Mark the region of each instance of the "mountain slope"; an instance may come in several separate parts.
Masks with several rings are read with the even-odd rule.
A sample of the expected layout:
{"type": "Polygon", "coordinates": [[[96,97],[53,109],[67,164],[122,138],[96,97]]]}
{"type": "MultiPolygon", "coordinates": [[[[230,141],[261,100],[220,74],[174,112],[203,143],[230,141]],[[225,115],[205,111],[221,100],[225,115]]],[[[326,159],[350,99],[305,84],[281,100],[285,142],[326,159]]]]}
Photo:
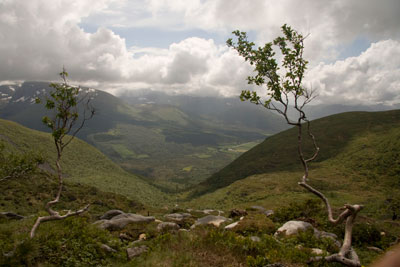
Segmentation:
{"type": "MultiPolygon", "coordinates": [[[[147,204],[163,203],[169,199],[163,193],[134,175],[127,173],[92,146],[76,138],[65,150],[61,162],[66,181],[85,184],[97,187],[99,189],[106,192],[114,192],[120,194],[147,204]]],[[[7,149],[25,151],[31,150],[39,152],[44,156],[51,169],[55,169],[54,163],[56,158],[56,151],[50,134],[29,129],[11,121],[0,120],[0,140],[6,145],[7,149]]]]}
{"type": "MultiPolygon", "coordinates": [[[[375,136],[374,145],[370,145],[377,157],[387,157],[383,162],[390,161],[393,156],[395,160],[399,160],[399,146],[391,145],[393,152],[388,156],[387,152],[380,146],[380,142],[388,142],[393,138],[389,136],[389,132],[400,128],[400,110],[391,110],[393,111],[375,112],[352,112],[335,115],[312,121],[312,130],[317,139],[318,144],[320,148],[320,153],[316,162],[322,162],[335,159],[348,158],[350,159],[339,164],[353,164],[357,166],[360,164],[364,166],[365,159],[356,159],[362,156],[364,147],[367,148],[368,143],[363,144],[362,141],[370,136],[375,136]],[[360,148],[356,151],[350,151],[349,154],[342,155],[351,142],[360,142],[360,148]],[[374,151],[381,147],[380,151],[374,151]]],[[[252,175],[270,173],[275,173],[281,171],[297,171],[301,170],[301,165],[297,156],[297,129],[293,128],[268,138],[262,143],[242,155],[230,164],[218,172],[214,174],[191,192],[195,197],[229,185],[237,181],[252,175]]],[[[312,145],[309,139],[305,141],[304,152],[310,154],[312,145]]],[[[393,166],[388,166],[386,162],[383,168],[396,168],[393,166]]],[[[376,165],[373,160],[368,160],[368,164],[376,165]]]]}
{"type": "MultiPolygon", "coordinates": [[[[202,98],[188,98],[175,96],[168,99],[164,97],[158,102],[138,99],[135,103],[128,104],[121,99],[102,91],[84,89],[94,97],[92,104],[96,111],[96,115],[89,121],[77,136],[93,145],[126,170],[133,173],[142,175],[154,184],[165,190],[174,191],[200,182],[217,170],[229,163],[243,152],[244,148],[248,148],[258,143],[267,136],[286,127],[278,117],[269,115],[263,111],[256,113],[245,104],[236,100],[235,104],[202,98]],[[207,103],[206,109],[200,109],[200,106],[207,103]],[[234,148],[239,145],[243,145],[240,150],[234,148]],[[240,103],[246,108],[238,109],[240,103]]],[[[33,100],[37,97],[44,98],[50,89],[47,83],[37,82],[26,82],[19,85],[6,85],[0,86],[0,117],[6,119],[15,121],[33,129],[48,131],[41,122],[41,118],[46,112],[42,105],[35,105],[33,100]]],[[[124,97],[124,100],[137,99],[124,97]]]]}

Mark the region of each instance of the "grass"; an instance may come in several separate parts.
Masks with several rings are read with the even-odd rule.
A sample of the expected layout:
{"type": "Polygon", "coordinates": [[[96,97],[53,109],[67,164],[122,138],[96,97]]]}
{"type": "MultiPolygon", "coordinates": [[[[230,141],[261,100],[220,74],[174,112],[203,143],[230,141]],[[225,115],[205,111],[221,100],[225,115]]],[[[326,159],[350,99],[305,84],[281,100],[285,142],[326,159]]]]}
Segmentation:
{"type": "MultiPolygon", "coordinates": [[[[327,117],[313,121],[311,126],[320,148],[320,152],[316,162],[320,163],[330,159],[333,166],[336,158],[337,165],[344,164],[349,167],[345,171],[355,168],[361,172],[369,170],[373,174],[379,169],[387,171],[391,170],[390,176],[397,174],[399,164],[389,164],[399,162],[399,154],[398,137],[400,122],[400,110],[392,110],[394,111],[376,112],[371,113],[365,112],[351,112],[327,117]],[[347,160],[341,160],[346,156],[347,160]]],[[[297,154],[297,129],[292,128],[268,138],[262,143],[249,150],[224,168],[211,176],[192,191],[192,196],[198,196],[202,194],[211,192],[229,185],[237,181],[253,175],[278,172],[285,170],[295,172],[302,169],[297,154]]],[[[311,154],[311,141],[307,138],[304,147],[305,154],[311,154]]],[[[360,173],[360,175],[369,176],[365,174],[360,173]]]]}
{"type": "MultiPolygon", "coordinates": [[[[134,175],[126,172],[114,163],[92,146],[76,138],[65,150],[61,162],[66,181],[85,184],[94,186],[103,191],[117,193],[147,204],[155,204],[168,202],[168,198],[166,195],[134,175]]],[[[3,142],[9,150],[20,151],[27,151],[32,150],[39,151],[54,170],[55,170],[54,161],[55,163],[56,152],[50,134],[45,133],[29,129],[10,121],[0,120],[0,132],[3,142]]]]}

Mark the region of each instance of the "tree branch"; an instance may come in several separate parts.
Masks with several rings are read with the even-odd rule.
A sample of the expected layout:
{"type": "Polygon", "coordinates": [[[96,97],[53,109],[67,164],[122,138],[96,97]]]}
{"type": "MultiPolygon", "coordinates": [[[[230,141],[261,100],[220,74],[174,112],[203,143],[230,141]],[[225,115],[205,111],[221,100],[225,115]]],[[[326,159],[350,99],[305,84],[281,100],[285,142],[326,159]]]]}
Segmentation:
{"type": "Polygon", "coordinates": [[[30,238],[33,238],[35,235],[37,229],[41,223],[49,221],[57,220],[61,220],[66,218],[72,216],[78,215],[88,210],[90,203],[83,208],[79,210],[73,212],[69,210],[65,215],[59,215],[59,213],[57,211],[56,213],[49,216],[38,217],[34,225],[31,230],[30,234],[30,238]]]}

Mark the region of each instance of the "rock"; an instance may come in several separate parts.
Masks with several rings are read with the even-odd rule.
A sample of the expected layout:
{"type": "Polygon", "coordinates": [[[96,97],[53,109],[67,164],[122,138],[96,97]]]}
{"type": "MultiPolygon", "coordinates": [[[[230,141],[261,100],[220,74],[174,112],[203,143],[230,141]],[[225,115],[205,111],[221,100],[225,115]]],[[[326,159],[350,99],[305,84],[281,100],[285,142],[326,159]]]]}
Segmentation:
{"type": "Polygon", "coordinates": [[[130,260],[135,257],[139,256],[144,253],[148,251],[148,247],[144,245],[137,247],[127,248],[127,256],[128,260],[130,260]]]}
{"type": "Polygon", "coordinates": [[[172,221],[177,222],[181,222],[188,218],[192,217],[192,215],[188,213],[172,213],[174,214],[170,214],[164,215],[165,218],[172,221]]]}
{"type": "Polygon", "coordinates": [[[288,236],[296,234],[300,231],[305,231],[309,229],[311,229],[314,231],[316,231],[313,226],[309,223],[302,221],[288,221],[276,231],[274,235],[276,236],[283,235],[288,236]]]}
{"type": "Polygon", "coordinates": [[[105,244],[102,244],[100,247],[101,249],[107,252],[111,252],[109,253],[113,252],[117,252],[116,250],[112,248],[105,244]]]}
{"type": "Polygon", "coordinates": [[[274,214],[274,211],[272,210],[266,210],[261,213],[265,214],[266,216],[270,216],[274,214]]]}
{"type": "Polygon", "coordinates": [[[118,215],[123,214],[124,212],[120,210],[110,210],[108,211],[102,215],[99,219],[102,220],[109,220],[114,217],[118,215]]]}
{"type": "Polygon", "coordinates": [[[256,236],[251,236],[250,239],[254,242],[260,242],[261,241],[260,237],[256,236]]]}
{"type": "Polygon", "coordinates": [[[0,212],[0,218],[12,219],[19,220],[24,219],[25,217],[21,215],[11,212],[0,212]]]}
{"type": "Polygon", "coordinates": [[[229,217],[231,218],[240,217],[244,216],[248,214],[245,210],[236,209],[232,209],[230,212],[230,213],[229,217]]]}
{"type": "Polygon", "coordinates": [[[225,229],[229,229],[227,230],[232,229],[237,226],[239,222],[235,222],[230,224],[226,226],[225,225],[225,229]]]}
{"type": "Polygon", "coordinates": [[[119,236],[120,239],[122,240],[126,240],[130,241],[134,239],[128,235],[124,233],[120,233],[119,236]]]}
{"type": "Polygon", "coordinates": [[[157,223],[162,223],[162,221],[157,219],[156,218],[154,222],[157,223]]]}
{"type": "Polygon", "coordinates": [[[139,235],[139,240],[146,240],[147,236],[146,238],[146,234],[143,233],[139,235]]]}
{"type": "Polygon", "coordinates": [[[319,231],[315,229],[314,228],[314,233],[316,237],[321,238],[327,238],[332,240],[337,248],[340,248],[341,246],[341,242],[337,240],[337,236],[336,234],[323,231],[319,231]]]}
{"type": "Polygon", "coordinates": [[[209,214],[215,211],[211,209],[206,209],[202,211],[204,214],[209,214]]]}
{"type": "Polygon", "coordinates": [[[209,215],[207,216],[206,216],[197,220],[194,225],[191,226],[192,229],[199,225],[213,225],[217,227],[219,227],[221,223],[227,222],[228,221],[232,221],[231,219],[221,216],[209,215]]]}
{"type": "Polygon", "coordinates": [[[312,254],[317,255],[323,255],[324,253],[324,251],[318,248],[312,248],[311,251],[312,254]]]}
{"type": "Polygon", "coordinates": [[[157,230],[161,232],[171,230],[179,230],[179,225],[173,222],[163,222],[159,224],[158,223],[157,230]]]}
{"type": "Polygon", "coordinates": [[[110,230],[119,230],[123,229],[126,225],[133,223],[149,223],[155,220],[155,218],[151,216],[149,217],[144,216],[136,214],[128,213],[123,213],[113,217],[109,220],[102,220],[95,222],[100,228],[110,230]]]}

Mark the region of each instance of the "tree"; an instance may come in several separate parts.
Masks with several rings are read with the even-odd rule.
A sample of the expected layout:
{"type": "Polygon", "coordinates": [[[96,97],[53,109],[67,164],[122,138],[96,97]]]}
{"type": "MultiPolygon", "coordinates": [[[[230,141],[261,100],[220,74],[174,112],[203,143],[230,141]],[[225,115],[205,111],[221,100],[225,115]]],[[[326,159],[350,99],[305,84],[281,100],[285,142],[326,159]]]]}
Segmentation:
{"type": "MultiPolygon", "coordinates": [[[[309,163],[315,160],[318,155],[319,151],[315,136],[312,133],[309,120],[308,120],[303,108],[315,98],[314,91],[303,87],[303,80],[308,62],[303,58],[304,44],[304,37],[285,23],[282,27],[283,36],[278,37],[271,42],[267,43],[262,47],[254,48],[255,44],[248,41],[246,32],[234,31],[233,33],[237,38],[237,43],[230,39],[227,40],[227,45],[233,48],[247,61],[254,67],[255,76],[248,76],[248,83],[266,87],[267,94],[263,99],[256,91],[247,90],[243,90],[240,96],[242,101],[248,100],[252,103],[262,106],[283,116],[288,124],[297,127],[298,131],[298,147],[297,152],[304,171],[304,174],[298,184],[321,199],[324,203],[327,210],[329,223],[338,224],[346,220],[345,227],[345,233],[343,243],[339,253],[325,257],[324,260],[331,262],[338,262],[348,266],[361,266],[358,256],[351,246],[352,240],[352,231],[355,219],[358,213],[362,209],[362,205],[344,205],[344,211],[335,219],[332,213],[332,209],[328,200],[322,192],[320,192],[307,183],[309,179],[309,163]],[[311,156],[307,158],[303,152],[303,130],[308,138],[310,138],[313,144],[314,151],[311,156]],[[295,110],[298,115],[297,120],[291,120],[288,115],[288,112],[291,108],[295,110]],[[276,60],[275,46],[282,56],[280,63],[276,60]]],[[[317,257],[312,260],[322,260],[322,257],[317,257]]]]}
{"type": "MultiPolygon", "coordinates": [[[[41,223],[54,220],[61,220],[71,216],[80,214],[86,211],[90,207],[87,205],[82,209],[75,211],[68,210],[63,216],[52,208],[53,205],[59,202],[63,188],[63,178],[61,164],[61,160],[64,150],[71,142],[82,128],[87,120],[92,118],[95,113],[94,109],[90,104],[91,99],[88,94],[80,96],[81,87],[70,86],[67,81],[68,74],[64,67],[60,75],[63,83],[51,83],[50,85],[54,90],[50,92],[50,97],[46,97],[45,106],[47,110],[51,110],[55,113],[52,118],[45,116],[42,118],[42,122],[48,127],[50,128],[56,149],[57,153],[56,163],[58,183],[58,190],[55,198],[46,204],[45,208],[49,215],[48,216],[38,217],[30,232],[30,237],[33,238],[37,229],[41,223]],[[78,106],[82,106],[84,107],[83,112],[83,118],[79,120],[78,106]]],[[[41,100],[37,98],[35,103],[41,103],[41,100]]]]}

